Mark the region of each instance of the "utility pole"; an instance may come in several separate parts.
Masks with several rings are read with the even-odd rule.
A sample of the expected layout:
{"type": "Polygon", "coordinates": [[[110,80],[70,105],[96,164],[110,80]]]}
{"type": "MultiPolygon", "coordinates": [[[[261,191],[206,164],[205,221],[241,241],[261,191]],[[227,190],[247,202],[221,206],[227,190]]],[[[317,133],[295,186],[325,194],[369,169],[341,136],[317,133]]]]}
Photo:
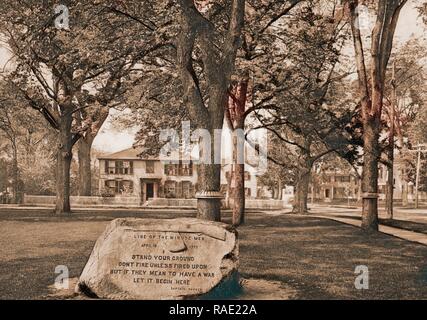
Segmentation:
{"type": "Polygon", "coordinates": [[[419,181],[420,177],[421,159],[421,153],[427,153],[427,144],[419,144],[415,147],[417,148],[416,150],[412,150],[412,152],[417,152],[417,156],[416,175],[415,194],[415,209],[418,209],[419,205],[419,181]]]}
{"type": "Polygon", "coordinates": [[[417,152],[417,160],[416,177],[415,196],[415,209],[418,209],[419,203],[418,204],[419,198],[418,194],[419,186],[419,178],[421,162],[421,148],[419,145],[417,152]]]}

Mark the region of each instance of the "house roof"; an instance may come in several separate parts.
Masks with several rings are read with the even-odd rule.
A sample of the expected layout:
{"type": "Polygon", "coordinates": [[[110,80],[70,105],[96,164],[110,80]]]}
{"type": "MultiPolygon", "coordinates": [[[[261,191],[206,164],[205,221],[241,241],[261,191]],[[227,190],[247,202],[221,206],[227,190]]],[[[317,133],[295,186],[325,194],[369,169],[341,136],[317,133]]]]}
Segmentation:
{"type": "Polygon", "coordinates": [[[130,147],[132,148],[125,149],[117,152],[104,155],[98,157],[98,159],[102,160],[103,159],[114,159],[133,160],[157,160],[160,158],[156,157],[148,157],[142,158],[139,156],[143,150],[142,148],[136,148],[130,147]]]}
{"type": "MultiPolygon", "coordinates": [[[[159,156],[151,156],[141,157],[140,155],[143,151],[144,149],[140,147],[141,148],[136,148],[130,147],[132,148],[125,149],[117,152],[104,155],[98,156],[98,160],[168,160],[164,158],[160,158],[159,156]]],[[[179,154],[173,152],[169,159],[180,159],[180,158],[179,154]]]]}

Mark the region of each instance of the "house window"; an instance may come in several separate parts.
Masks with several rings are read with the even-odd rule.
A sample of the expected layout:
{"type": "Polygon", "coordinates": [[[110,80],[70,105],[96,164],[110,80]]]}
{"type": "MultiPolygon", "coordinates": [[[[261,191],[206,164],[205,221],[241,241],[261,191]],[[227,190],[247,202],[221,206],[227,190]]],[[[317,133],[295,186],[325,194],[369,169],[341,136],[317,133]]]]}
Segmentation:
{"type": "Polygon", "coordinates": [[[244,174],[244,180],[246,181],[250,180],[250,173],[247,171],[245,171],[244,174]]]}
{"type": "Polygon", "coordinates": [[[169,176],[176,176],[178,173],[178,168],[177,164],[165,164],[164,169],[165,174],[169,176]]]}
{"type": "Polygon", "coordinates": [[[111,194],[115,194],[116,192],[116,181],[114,180],[108,180],[106,181],[105,182],[105,187],[108,193],[111,194]]]}
{"type": "Polygon", "coordinates": [[[221,184],[220,191],[223,195],[224,194],[227,192],[228,188],[228,184],[221,184]]]}
{"type": "Polygon", "coordinates": [[[183,176],[192,176],[193,172],[192,163],[191,161],[187,163],[184,163],[180,162],[180,175],[183,176]]]}
{"type": "Polygon", "coordinates": [[[105,181],[105,186],[107,191],[112,194],[117,194],[126,195],[133,194],[133,181],[129,180],[109,180],[105,181]]]}
{"type": "Polygon", "coordinates": [[[344,183],[348,182],[346,183],[350,182],[350,176],[336,176],[335,179],[336,182],[340,182],[344,183]]]}
{"type": "Polygon", "coordinates": [[[105,173],[108,174],[117,174],[128,175],[133,174],[133,161],[125,161],[127,160],[121,161],[123,160],[112,161],[106,160],[105,167],[105,173]]]}
{"type": "Polygon", "coordinates": [[[124,180],[122,181],[118,181],[118,193],[121,194],[126,195],[133,194],[133,181],[128,180],[124,180]]]}
{"type": "Polygon", "coordinates": [[[180,161],[179,164],[165,164],[164,171],[166,175],[171,176],[192,176],[193,174],[193,164],[191,161],[188,163],[184,163],[180,161]]]}
{"type": "Polygon", "coordinates": [[[117,174],[121,174],[126,175],[133,174],[133,162],[131,161],[124,161],[118,160],[120,161],[115,161],[115,173],[117,174]]]}
{"type": "Polygon", "coordinates": [[[155,170],[155,165],[154,161],[147,161],[145,162],[146,166],[146,173],[149,174],[154,174],[155,170]]]}
{"type": "Polygon", "coordinates": [[[115,174],[115,162],[113,161],[106,160],[105,163],[105,173],[108,174],[115,174]]]}
{"type": "Polygon", "coordinates": [[[346,193],[345,190],[345,188],[340,187],[336,187],[338,188],[335,188],[335,196],[338,197],[344,197],[346,193]]]}
{"type": "Polygon", "coordinates": [[[383,179],[383,169],[381,166],[378,171],[378,175],[379,179],[383,179]]]}
{"type": "Polygon", "coordinates": [[[194,187],[190,181],[183,181],[182,184],[182,197],[186,199],[193,197],[194,191],[194,187]]]}
{"type": "Polygon", "coordinates": [[[165,191],[165,197],[168,198],[175,198],[176,196],[176,182],[174,181],[167,181],[166,180],[164,189],[165,191]]]}
{"type": "Polygon", "coordinates": [[[343,182],[349,183],[351,181],[351,177],[349,176],[342,176],[341,179],[342,183],[343,182]]]}
{"type": "Polygon", "coordinates": [[[246,197],[250,197],[251,195],[251,189],[249,188],[245,188],[245,195],[246,197]]]}

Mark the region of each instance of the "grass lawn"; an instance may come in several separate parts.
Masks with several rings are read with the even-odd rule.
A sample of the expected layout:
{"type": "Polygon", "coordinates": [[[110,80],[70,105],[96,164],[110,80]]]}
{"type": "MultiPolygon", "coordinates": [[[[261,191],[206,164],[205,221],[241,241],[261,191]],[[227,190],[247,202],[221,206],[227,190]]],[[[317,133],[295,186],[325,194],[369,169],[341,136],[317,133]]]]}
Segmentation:
{"type": "MultiPolygon", "coordinates": [[[[239,229],[240,247],[240,272],[244,278],[266,281],[273,281],[288,289],[294,299],[427,299],[427,247],[380,233],[368,236],[358,228],[327,219],[313,218],[308,216],[276,215],[259,212],[249,212],[247,220],[247,224],[239,229]],[[366,265],[369,269],[369,290],[357,290],[354,286],[355,277],[354,270],[357,265],[366,265]]],[[[48,212],[14,212],[1,209],[0,217],[0,299],[44,299],[49,292],[48,287],[53,284],[56,275],[54,271],[57,265],[66,265],[70,271],[70,278],[78,277],[82,270],[96,240],[112,218],[130,216],[172,218],[179,215],[172,213],[148,213],[131,214],[127,211],[103,212],[80,212],[69,218],[51,217],[48,212]]],[[[188,211],[178,216],[193,216],[192,212],[188,211]]],[[[224,221],[230,221],[227,214],[224,221]]],[[[270,298],[275,297],[273,292],[270,298]]]]}

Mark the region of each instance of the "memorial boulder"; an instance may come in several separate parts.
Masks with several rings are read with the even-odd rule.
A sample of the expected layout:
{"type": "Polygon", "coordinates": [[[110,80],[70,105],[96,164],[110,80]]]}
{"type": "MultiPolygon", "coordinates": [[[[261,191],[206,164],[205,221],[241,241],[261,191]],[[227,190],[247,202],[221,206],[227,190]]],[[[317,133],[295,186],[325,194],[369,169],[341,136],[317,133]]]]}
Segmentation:
{"type": "Polygon", "coordinates": [[[170,299],[201,298],[213,295],[218,298],[227,296],[234,288],[238,287],[237,269],[238,263],[238,249],[237,232],[230,226],[222,223],[189,218],[169,219],[144,219],[131,218],[113,220],[97,241],[77,284],[76,290],[89,296],[107,299],[170,299]]]}

